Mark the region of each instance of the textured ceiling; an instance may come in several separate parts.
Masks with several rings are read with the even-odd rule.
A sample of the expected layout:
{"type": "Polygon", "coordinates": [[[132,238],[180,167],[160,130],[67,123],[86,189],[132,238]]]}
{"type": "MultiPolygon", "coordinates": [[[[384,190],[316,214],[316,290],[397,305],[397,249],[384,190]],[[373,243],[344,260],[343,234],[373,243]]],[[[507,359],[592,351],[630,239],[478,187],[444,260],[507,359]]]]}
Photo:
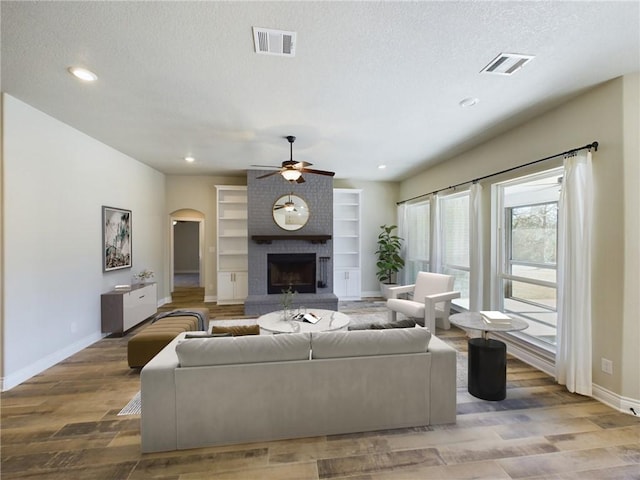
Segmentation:
{"type": "Polygon", "coordinates": [[[512,127],[594,85],[640,69],[640,2],[108,2],[1,2],[2,90],[128,155],[169,174],[241,175],[251,164],[278,165],[290,155],[285,135],[295,135],[294,159],[314,163],[314,168],[336,171],[336,178],[399,180],[512,127]],[[298,32],[295,58],[254,54],[252,25],[298,32]],[[532,54],[537,57],[511,78],[478,73],[500,52],[532,54]],[[81,84],[66,72],[70,65],[86,66],[100,77],[94,84],[81,84]],[[464,109],[457,104],[465,97],[479,97],[478,105],[464,109]],[[181,158],[192,154],[197,161],[187,165],[181,158]]]}

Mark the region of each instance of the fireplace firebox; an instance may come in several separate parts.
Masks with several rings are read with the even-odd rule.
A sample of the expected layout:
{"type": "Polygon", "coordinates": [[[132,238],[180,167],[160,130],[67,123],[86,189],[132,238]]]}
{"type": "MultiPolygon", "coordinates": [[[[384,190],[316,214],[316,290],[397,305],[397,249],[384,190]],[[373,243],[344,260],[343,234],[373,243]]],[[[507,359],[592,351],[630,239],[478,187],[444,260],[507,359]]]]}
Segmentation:
{"type": "Polygon", "coordinates": [[[279,294],[291,287],[291,290],[300,293],[316,293],[316,253],[298,253],[296,254],[267,254],[268,269],[267,270],[268,294],[279,294]]]}

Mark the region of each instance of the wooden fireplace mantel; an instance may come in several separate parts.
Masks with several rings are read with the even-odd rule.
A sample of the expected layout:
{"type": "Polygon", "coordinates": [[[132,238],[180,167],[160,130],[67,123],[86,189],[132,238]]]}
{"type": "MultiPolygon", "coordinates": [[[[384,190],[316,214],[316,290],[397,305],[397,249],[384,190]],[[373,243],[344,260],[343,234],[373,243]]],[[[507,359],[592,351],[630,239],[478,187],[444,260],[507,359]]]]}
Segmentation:
{"type": "Polygon", "coordinates": [[[271,244],[275,240],[299,240],[308,241],[315,244],[319,243],[321,244],[325,244],[327,240],[331,240],[332,236],[330,235],[252,235],[252,240],[259,244],[271,244]]]}

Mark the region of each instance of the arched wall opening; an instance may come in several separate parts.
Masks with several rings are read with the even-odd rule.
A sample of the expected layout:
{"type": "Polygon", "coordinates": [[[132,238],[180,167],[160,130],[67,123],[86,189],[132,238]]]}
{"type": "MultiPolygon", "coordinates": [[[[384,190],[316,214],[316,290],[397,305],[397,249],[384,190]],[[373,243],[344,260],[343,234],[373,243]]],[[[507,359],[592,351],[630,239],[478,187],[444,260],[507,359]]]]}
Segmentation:
{"type": "Polygon", "coordinates": [[[181,209],[170,213],[170,252],[171,256],[170,263],[170,287],[172,294],[176,287],[204,288],[204,276],[203,253],[205,227],[204,222],[204,213],[191,209],[181,209]]]}

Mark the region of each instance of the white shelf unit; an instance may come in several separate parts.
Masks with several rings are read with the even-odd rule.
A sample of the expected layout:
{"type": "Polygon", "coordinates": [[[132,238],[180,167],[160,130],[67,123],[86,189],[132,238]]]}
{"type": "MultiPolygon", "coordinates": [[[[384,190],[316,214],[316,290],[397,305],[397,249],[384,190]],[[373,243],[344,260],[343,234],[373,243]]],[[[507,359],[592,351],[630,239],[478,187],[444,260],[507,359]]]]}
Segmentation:
{"type": "Polygon", "coordinates": [[[361,189],[333,189],[333,246],[334,280],[334,292],[340,300],[361,300],[361,189]]]}
{"type": "Polygon", "coordinates": [[[247,186],[232,186],[216,185],[217,201],[217,304],[242,304],[247,296],[248,288],[248,244],[247,211],[247,186]]]}

